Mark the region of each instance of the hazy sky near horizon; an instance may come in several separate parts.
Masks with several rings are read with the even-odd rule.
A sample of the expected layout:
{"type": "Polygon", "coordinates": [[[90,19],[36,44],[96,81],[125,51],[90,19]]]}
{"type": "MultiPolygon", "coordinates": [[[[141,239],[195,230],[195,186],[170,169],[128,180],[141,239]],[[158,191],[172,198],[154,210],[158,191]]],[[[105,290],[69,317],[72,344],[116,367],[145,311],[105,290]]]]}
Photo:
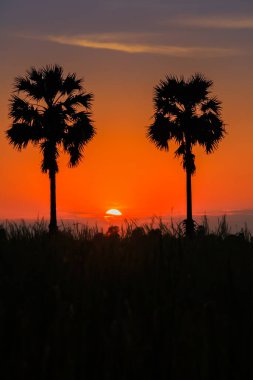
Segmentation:
{"type": "Polygon", "coordinates": [[[93,111],[97,135],[86,149],[85,158],[78,168],[70,169],[66,166],[66,157],[60,159],[60,171],[57,177],[57,196],[59,217],[102,216],[107,208],[119,208],[127,216],[135,216],[181,214],[185,212],[185,174],[178,159],[174,159],[174,146],[172,145],[169,153],[160,152],[145,138],[146,128],[150,122],[153,112],[152,98],[154,86],[168,74],[188,76],[196,72],[201,72],[214,81],[213,91],[223,103],[223,116],[228,133],[214,154],[206,156],[201,149],[195,149],[197,170],[193,178],[193,208],[196,213],[210,213],[253,208],[253,125],[251,113],[253,97],[253,2],[249,0],[216,0],[210,1],[192,0],[127,0],[58,1],[2,0],[0,4],[0,78],[0,172],[2,183],[0,188],[1,218],[49,216],[49,182],[47,176],[40,172],[40,152],[32,146],[21,153],[9,146],[4,134],[10,123],[8,116],[8,101],[15,76],[22,75],[31,67],[57,63],[62,65],[66,72],[76,72],[79,77],[84,77],[86,89],[95,95],[93,111]]]}

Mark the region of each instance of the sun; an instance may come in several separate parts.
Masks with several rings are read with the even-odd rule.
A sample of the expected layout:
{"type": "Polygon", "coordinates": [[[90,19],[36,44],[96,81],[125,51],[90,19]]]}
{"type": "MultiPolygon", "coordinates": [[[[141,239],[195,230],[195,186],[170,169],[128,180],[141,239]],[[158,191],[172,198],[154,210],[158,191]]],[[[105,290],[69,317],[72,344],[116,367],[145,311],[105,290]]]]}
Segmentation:
{"type": "Polygon", "coordinates": [[[115,209],[110,209],[106,211],[106,215],[119,216],[123,215],[122,214],[119,210],[115,209]]]}

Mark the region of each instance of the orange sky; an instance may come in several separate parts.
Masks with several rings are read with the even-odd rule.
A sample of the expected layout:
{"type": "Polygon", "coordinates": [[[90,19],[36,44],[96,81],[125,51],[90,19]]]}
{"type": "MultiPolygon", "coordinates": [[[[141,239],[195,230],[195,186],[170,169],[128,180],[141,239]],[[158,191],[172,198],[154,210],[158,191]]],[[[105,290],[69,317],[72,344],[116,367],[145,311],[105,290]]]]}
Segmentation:
{"type": "MultiPolygon", "coordinates": [[[[111,1],[112,11],[119,14],[112,22],[109,13],[102,19],[103,9],[100,1],[101,13],[95,15],[90,4],[90,14],[83,13],[83,24],[64,27],[68,12],[67,4],[60,14],[54,14],[56,28],[43,26],[43,18],[33,19],[32,23],[9,22],[11,11],[6,1],[3,7],[3,19],[0,44],[4,59],[0,61],[1,84],[0,89],[0,172],[1,176],[0,197],[0,218],[26,218],[49,217],[49,183],[47,175],[40,173],[41,156],[38,149],[30,147],[20,153],[8,145],[4,132],[10,124],[8,117],[8,98],[11,92],[14,76],[23,74],[32,65],[38,66],[57,63],[64,67],[65,72],[76,72],[78,76],[85,78],[85,88],[95,94],[93,113],[97,135],[87,148],[83,162],[77,168],[71,169],[66,166],[66,157],[60,158],[60,170],[57,176],[57,205],[59,218],[102,217],[108,208],[119,208],[126,217],[139,217],[153,215],[176,215],[185,213],[185,175],[179,160],[175,159],[173,144],[169,153],[160,152],[145,137],[146,127],[150,122],[153,111],[152,100],[153,88],[166,74],[189,75],[199,71],[214,81],[213,91],[223,103],[223,117],[227,127],[228,134],[214,154],[206,156],[201,149],[196,149],[196,173],[193,178],[193,213],[221,213],[231,210],[253,209],[253,129],[251,112],[253,101],[253,50],[252,46],[253,26],[253,14],[250,2],[241,2],[241,9],[232,8],[230,14],[220,12],[218,20],[214,9],[209,9],[209,24],[205,26],[204,8],[199,8],[198,17],[186,9],[183,18],[178,16],[183,11],[177,8],[178,22],[171,18],[171,13],[163,1],[158,2],[155,10],[147,8],[144,1],[137,1],[140,7],[131,9],[131,1],[125,13],[111,1]],[[134,25],[131,18],[133,14],[141,19],[134,25]],[[150,24],[151,13],[155,16],[150,24]],[[89,23],[85,27],[85,17],[89,23]]],[[[35,15],[36,9],[31,8],[26,20],[35,15]]],[[[76,1],[76,15],[80,11],[81,3],[76,1]]],[[[18,21],[19,11],[16,7],[13,13],[18,21]]],[[[121,5],[126,7],[126,2],[120,1],[121,5]]]]}

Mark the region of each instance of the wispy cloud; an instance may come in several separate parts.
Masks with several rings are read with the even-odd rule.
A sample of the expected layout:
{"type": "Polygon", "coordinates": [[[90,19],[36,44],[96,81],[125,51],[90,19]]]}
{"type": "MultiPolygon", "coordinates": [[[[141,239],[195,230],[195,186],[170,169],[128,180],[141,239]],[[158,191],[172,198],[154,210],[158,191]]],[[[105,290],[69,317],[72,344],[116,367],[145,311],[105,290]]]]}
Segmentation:
{"type": "Polygon", "coordinates": [[[221,57],[234,55],[239,53],[234,49],[215,47],[184,46],[166,45],[162,45],[143,43],[138,44],[133,42],[133,35],[131,35],[130,41],[123,38],[123,35],[117,35],[114,37],[111,35],[98,35],[76,36],[69,36],[51,35],[44,38],[49,41],[61,44],[97,49],[104,49],[134,54],[139,53],[159,54],[162,55],[178,57],[193,57],[197,56],[206,58],[211,57],[221,57]]]}
{"type": "Polygon", "coordinates": [[[190,26],[205,28],[224,29],[253,29],[253,17],[243,18],[218,18],[220,17],[212,18],[214,17],[208,18],[203,18],[199,17],[201,18],[192,18],[184,20],[178,23],[190,26]]]}

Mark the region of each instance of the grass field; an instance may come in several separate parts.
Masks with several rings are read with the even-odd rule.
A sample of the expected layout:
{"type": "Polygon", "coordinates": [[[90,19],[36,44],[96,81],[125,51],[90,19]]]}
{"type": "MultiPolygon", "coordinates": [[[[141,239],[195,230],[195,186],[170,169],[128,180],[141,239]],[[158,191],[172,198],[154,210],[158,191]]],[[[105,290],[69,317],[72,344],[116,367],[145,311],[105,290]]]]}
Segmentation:
{"type": "Polygon", "coordinates": [[[122,231],[112,227],[106,234],[84,226],[63,227],[61,232],[50,236],[43,220],[32,225],[7,223],[0,230],[0,344],[2,348],[0,373],[2,379],[81,380],[170,379],[233,380],[253,378],[253,305],[252,290],[253,268],[253,244],[250,233],[245,229],[236,235],[231,235],[224,218],[214,233],[210,233],[206,221],[192,240],[185,238],[179,226],[167,226],[161,222],[157,228],[151,225],[137,227],[129,222],[122,231]]]}

